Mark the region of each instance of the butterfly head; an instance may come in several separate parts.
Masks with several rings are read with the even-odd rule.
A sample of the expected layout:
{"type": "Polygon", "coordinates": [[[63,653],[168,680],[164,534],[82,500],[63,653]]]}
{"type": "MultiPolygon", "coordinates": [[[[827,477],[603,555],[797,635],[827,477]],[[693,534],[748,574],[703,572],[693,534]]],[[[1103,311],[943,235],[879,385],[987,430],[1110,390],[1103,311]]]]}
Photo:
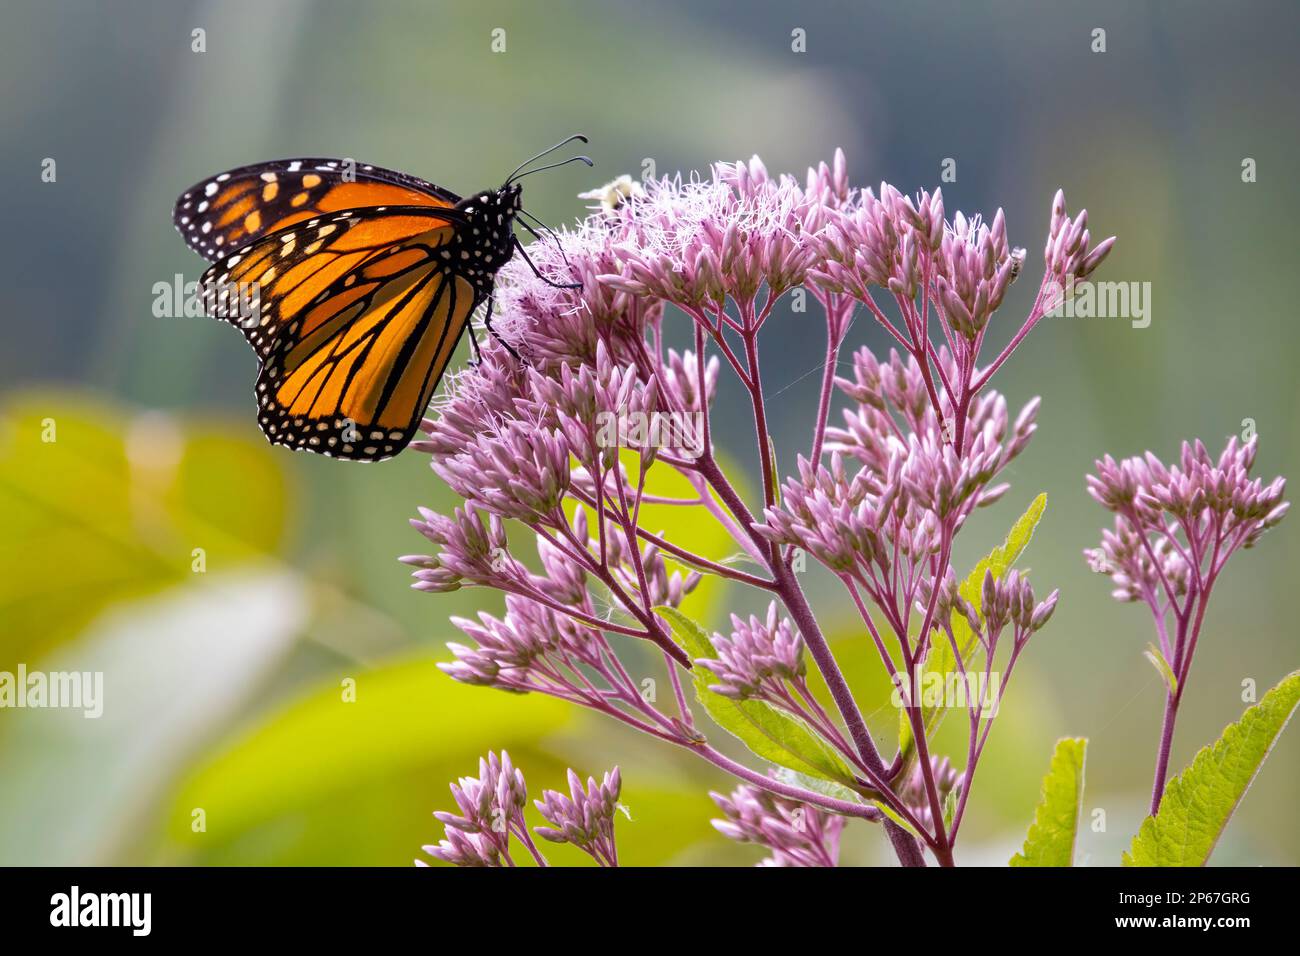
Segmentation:
{"type": "Polygon", "coordinates": [[[517,183],[510,183],[500,188],[498,192],[499,199],[512,214],[517,214],[522,207],[522,186],[517,183]]]}
{"type": "Polygon", "coordinates": [[[461,208],[467,212],[471,212],[476,209],[488,214],[516,215],[522,207],[522,186],[517,183],[508,183],[494,191],[490,190],[481,192],[461,202],[461,208]]]}
{"type": "Polygon", "coordinates": [[[484,191],[463,199],[457,207],[463,218],[463,227],[460,231],[461,256],[467,263],[466,276],[476,283],[481,279],[484,290],[488,289],[495,273],[512,257],[515,241],[513,227],[521,208],[521,187],[516,184],[508,184],[497,190],[484,191]]]}

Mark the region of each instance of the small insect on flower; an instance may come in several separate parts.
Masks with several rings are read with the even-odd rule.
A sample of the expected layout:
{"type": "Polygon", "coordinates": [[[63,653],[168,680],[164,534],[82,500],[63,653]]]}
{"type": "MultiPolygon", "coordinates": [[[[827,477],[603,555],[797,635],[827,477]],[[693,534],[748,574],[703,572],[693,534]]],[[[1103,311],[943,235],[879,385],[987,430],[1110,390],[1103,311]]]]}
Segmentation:
{"type": "Polygon", "coordinates": [[[1011,264],[1010,269],[1010,281],[1014,282],[1020,274],[1026,258],[1027,252],[1024,247],[1013,247],[1009,255],[1011,264]]]}
{"type": "Polygon", "coordinates": [[[627,202],[644,198],[646,194],[641,185],[629,175],[624,174],[601,187],[578,194],[579,199],[598,201],[598,205],[590,207],[593,211],[613,212],[627,202]]]}
{"type": "MultiPolygon", "coordinates": [[[[271,443],[350,460],[374,461],[392,457],[409,444],[475,310],[486,302],[485,324],[491,334],[495,275],[518,252],[533,265],[513,229],[517,223],[535,238],[548,227],[522,209],[520,178],[574,161],[593,165],[585,155],[530,169],[531,163],[584,136],[574,135],[520,165],[500,187],[464,197],[407,174],[347,160],[299,158],[232,169],[190,188],[175,203],[173,222],[189,246],[213,263],[200,282],[206,312],[239,327],[260,359],[256,390],[259,425],[271,443]],[[242,298],[231,298],[230,288],[255,290],[258,308],[251,315],[242,298]]],[[[538,276],[557,288],[575,288],[580,284],[538,276]]]]}

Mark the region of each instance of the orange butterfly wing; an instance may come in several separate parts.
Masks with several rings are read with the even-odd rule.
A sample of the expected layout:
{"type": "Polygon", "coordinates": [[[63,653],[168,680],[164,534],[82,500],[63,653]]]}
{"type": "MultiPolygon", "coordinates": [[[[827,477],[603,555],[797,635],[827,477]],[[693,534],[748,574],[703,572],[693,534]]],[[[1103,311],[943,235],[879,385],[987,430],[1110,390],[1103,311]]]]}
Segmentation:
{"type": "Polygon", "coordinates": [[[213,264],[203,279],[209,310],[242,328],[264,363],[257,382],[260,427],[272,443],[358,460],[379,460],[397,453],[410,441],[480,298],[471,284],[451,270],[446,246],[454,239],[456,220],[452,211],[409,207],[350,210],[302,222],[262,239],[213,264]],[[257,295],[240,294],[251,287],[257,295]]]}
{"type": "Polygon", "coordinates": [[[173,212],[173,223],[190,248],[213,261],[259,238],[305,220],[348,209],[383,206],[453,207],[460,199],[455,194],[413,176],[380,167],[326,158],[299,158],[262,163],[234,169],[192,186],[177,200],[173,212]]]}

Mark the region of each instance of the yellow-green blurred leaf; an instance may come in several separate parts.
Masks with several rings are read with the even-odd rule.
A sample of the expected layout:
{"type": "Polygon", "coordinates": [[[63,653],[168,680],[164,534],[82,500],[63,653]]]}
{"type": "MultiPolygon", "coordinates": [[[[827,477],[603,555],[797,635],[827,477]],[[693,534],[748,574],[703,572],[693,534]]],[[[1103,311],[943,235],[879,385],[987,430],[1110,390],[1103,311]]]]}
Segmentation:
{"type": "Polygon", "coordinates": [[[144,817],[189,760],[194,746],[218,730],[254,695],[305,624],[309,599],[301,578],[270,567],[251,567],[244,573],[218,573],[197,577],[158,596],[116,607],[94,622],[90,630],[49,657],[27,663],[28,671],[102,674],[101,716],[87,718],[81,708],[5,710],[0,717],[0,863],[34,865],[89,865],[121,862],[122,853],[134,853],[144,817]]]}
{"type": "MultiPolygon", "coordinates": [[[[168,835],[176,850],[200,855],[233,852],[251,832],[288,833],[309,817],[320,831],[340,834],[357,827],[364,832],[369,823],[350,819],[346,808],[360,800],[373,809],[377,795],[406,791],[424,805],[417,818],[407,821],[408,833],[435,836],[429,813],[447,800],[445,786],[457,776],[474,772],[485,745],[522,753],[536,749],[543,737],[567,725],[576,711],[570,704],[538,695],[517,696],[451,682],[429,658],[418,658],[337,677],[269,716],[196,769],[179,789],[169,818],[168,835]],[[193,809],[203,808],[207,830],[193,832],[193,809]]],[[[274,852],[248,845],[234,859],[282,862],[303,861],[297,854],[318,852],[327,860],[331,848],[293,841],[274,852]]],[[[420,843],[411,843],[399,857],[368,858],[371,863],[409,864],[420,843]]]]}
{"type": "Polygon", "coordinates": [[[199,567],[208,573],[223,570],[275,550],[284,532],[287,484],[275,452],[261,440],[233,438],[217,426],[184,423],[157,412],[142,413],[81,395],[53,392],[29,392],[10,397],[0,409],[0,525],[5,528],[0,554],[0,666],[35,657],[81,630],[105,605],[188,580],[199,567]]]}

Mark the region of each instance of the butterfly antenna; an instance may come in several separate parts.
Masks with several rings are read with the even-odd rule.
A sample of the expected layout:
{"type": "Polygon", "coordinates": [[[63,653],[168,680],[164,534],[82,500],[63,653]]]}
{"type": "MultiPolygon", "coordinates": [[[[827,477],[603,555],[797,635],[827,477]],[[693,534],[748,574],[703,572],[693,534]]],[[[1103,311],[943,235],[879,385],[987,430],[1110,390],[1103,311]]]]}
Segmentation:
{"type": "Polygon", "coordinates": [[[580,155],[558,162],[534,168],[513,177],[513,181],[517,181],[529,175],[543,171],[560,167],[576,162],[581,162],[590,167],[594,166],[593,160],[585,155],[580,155]]]}
{"type": "Polygon", "coordinates": [[[584,144],[588,143],[588,138],[582,134],[575,134],[528,159],[514,170],[505,181],[506,185],[513,181],[518,173],[530,164],[571,143],[577,141],[584,144]]]}

